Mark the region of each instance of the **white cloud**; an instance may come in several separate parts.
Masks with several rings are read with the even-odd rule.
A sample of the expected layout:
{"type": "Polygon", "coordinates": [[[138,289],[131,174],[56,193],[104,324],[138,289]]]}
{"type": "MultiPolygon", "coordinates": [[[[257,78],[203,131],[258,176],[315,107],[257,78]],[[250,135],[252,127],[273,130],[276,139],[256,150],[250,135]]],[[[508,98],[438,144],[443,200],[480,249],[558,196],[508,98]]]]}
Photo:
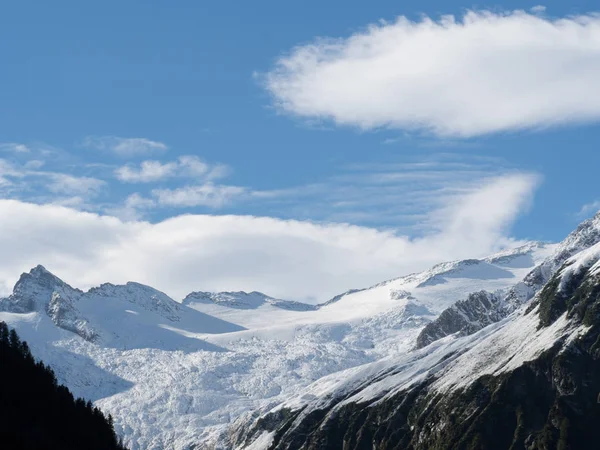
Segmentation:
{"type": "Polygon", "coordinates": [[[88,195],[95,195],[107,184],[103,180],[95,179],[97,178],[75,176],[61,173],[39,173],[42,175],[47,176],[50,180],[47,186],[48,190],[53,193],[71,195],[75,194],[88,195]]]}
{"type": "Polygon", "coordinates": [[[298,46],[279,59],[272,71],[264,75],[263,80],[280,110],[300,117],[332,120],[337,124],[369,129],[383,127],[430,132],[442,136],[470,137],[489,133],[527,129],[600,120],[600,15],[591,14],[554,19],[541,15],[537,7],[534,13],[519,11],[500,13],[486,11],[468,12],[461,19],[446,15],[435,21],[426,17],[415,23],[401,16],[393,23],[381,22],[349,37],[338,39],[320,39],[310,44],[298,46]]]}
{"type": "Polygon", "coordinates": [[[527,175],[514,175],[494,180],[474,191],[467,192],[436,215],[440,228],[418,239],[371,228],[339,224],[322,224],[262,217],[234,216],[182,215],[155,224],[136,221],[124,222],[113,217],[81,212],[53,205],[35,205],[12,200],[0,200],[0,246],[4,255],[0,260],[0,286],[11,287],[21,273],[40,263],[74,285],[84,288],[107,281],[121,283],[132,280],[152,285],[179,299],[192,290],[260,290],[281,298],[325,300],[351,287],[361,287],[427,267],[443,260],[483,256],[511,243],[508,234],[509,227],[527,201],[536,185],[536,180],[527,175]]]}
{"type": "Polygon", "coordinates": [[[24,164],[24,168],[28,170],[38,170],[42,168],[45,164],[45,161],[39,160],[29,160],[24,164]]]}
{"type": "Polygon", "coordinates": [[[175,172],[177,168],[177,163],[167,163],[163,164],[158,161],[145,161],[141,163],[139,169],[131,165],[127,165],[120,167],[115,170],[115,176],[121,181],[133,183],[157,181],[172,176],[175,172]]]}
{"type": "Polygon", "coordinates": [[[582,218],[587,217],[593,214],[596,214],[600,209],[600,200],[597,200],[583,205],[577,215],[578,218],[582,218]]]}
{"type": "Polygon", "coordinates": [[[30,150],[26,145],[18,143],[0,143],[0,150],[9,152],[18,153],[28,153],[31,151],[30,150]]]}
{"type": "Polygon", "coordinates": [[[107,136],[97,137],[91,136],[86,138],[83,142],[84,146],[97,149],[110,151],[122,157],[131,157],[166,151],[169,147],[164,143],[144,138],[126,138],[111,136],[107,136]]]}
{"type": "Polygon", "coordinates": [[[150,207],[154,205],[154,200],[142,197],[139,193],[135,193],[128,196],[125,202],[125,206],[132,208],[145,208],[150,207]]]}
{"type": "Polygon", "coordinates": [[[105,208],[104,212],[120,219],[124,221],[134,221],[139,220],[145,216],[148,210],[156,206],[156,202],[152,199],[143,197],[140,193],[133,193],[126,198],[122,205],[116,206],[110,206],[105,208]]]}
{"type": "Polygon", "coordinates": [[[93,177],[79,176],[58,172],[39,170],[44,166],[44,162],[39,160],[30,160],[21,165],[0,158],[0,187],[4,188],[0,192],[5,197],[22,199],[26,198],[36,201],[49,202],[83,207],[85,205],[86,209],[90,209],[90,205],[84,202],[84,198],[96,197],[108,184],[104,181],[93,177]]]}
{"type": "Polygon", "coordinates": [[[246,192],[245,188],[236,186],[218,185],[209,182],[201,185],[196,185],[173,189],[156,189],[152,191],[152,195],[157,199],[158,204],[165,206],[185,207],[202,206],[206,206],[216,208],[221,207],[228,203],[233,199],[240,196],[246,192]]]}
{"type": "Polygon", "coordinates": [[[130,164],[125,165],[116,169],[115,174],[118,179],[124,182],[135,183],[141,183],[152,182],[174,177],[178,177],[199,178],[209,180],[224,177],[228,172],[228,168],[223,165],[209,165],[196,156],[190,155],[180,156],[176,161],[164,163],[158,161],[150,160],[142,162],[138,167],[134,165],[130,164]]]}
{"type": "Polygon", "coordinates": [[[462,201],[443,208],[431,214],[431,220],[439,231],[445,235],[451,236],[459,242],[463,242],[469,239],[481,243],[478,245],[493,245],[494,239],[502,239],[501,233],[505,231],[519,213],[528,209],[532,200],[533,193],[541,180],[537,174],[515,173],[490,180],[483,189],[474,191],[463,197],[462,201]],[[498,230],[496,236],[489,232],[494,229],[498,230]]]}
{"type": "Polygon", "coordinates": [[[11,178],[22,178],[23,174],[10,162],[4,159],[0,159],[0,186],[4,185],[5,186],[14,184],[12,180],[11,182],[11,178]]]}
{"type": "Polygon", "coordinates": [[[424,227],[432,227],[434,223],[423,223],[429,213],[448,204],[453,204],[456,197],[479,188],[492,178],[509,175],[515,171],[502,159],[463,154],[439,153],[415,160],[404,158],[399,162],[355,164],[340,168],[337,174],[318,183],[290,188],[262,191],[249,191],[241,198],[247,205],[255,201],[281,216],[331,222],[348,222],[374,226],[395,226],[422,232],[424,227]]]}

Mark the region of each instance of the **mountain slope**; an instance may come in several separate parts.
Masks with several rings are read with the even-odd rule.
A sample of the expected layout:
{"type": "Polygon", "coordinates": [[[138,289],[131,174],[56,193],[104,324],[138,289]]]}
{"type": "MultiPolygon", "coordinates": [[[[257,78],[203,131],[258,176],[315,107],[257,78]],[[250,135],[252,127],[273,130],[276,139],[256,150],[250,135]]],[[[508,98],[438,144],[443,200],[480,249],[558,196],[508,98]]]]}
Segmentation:
{"type": "MultiPolygon", "coordinates": [[[[549,279],[554,272],[571,257],[579,252],[592,246],[600,241],[600,214],[580,224],[563,242],[554,248],[552,253],[506,293],[500,294],[483,291],[469,296],[466,300],[457,302],[441,313],[438,318],[424,328],[417,339],[417,346],[421,348],[436,340],[454,333],[471,334],[490,324],[498,321],[506,317],[533,297],[549,279]]],[[[514,267],[527,267],[528,262],[524,260],[524,256],[514,251],[508,251],[486,259],[487,261],[514,267]]]]}
{"type": "Polygon", "coordinates": [[[507,449],[588,448],[600,439],[598,398],[600,383],[600,243],[566,259],[530,303],[508,317],[469,336],[449,336],[410,354],[377,362],[326,377],[311,386],[301,395],[273,408],[267,413],[238,421],[232,430],[232,444],[244,449],[253,443],[253,448],[276,449],[361,449],[365,448],[406,449],[507,449]]]}

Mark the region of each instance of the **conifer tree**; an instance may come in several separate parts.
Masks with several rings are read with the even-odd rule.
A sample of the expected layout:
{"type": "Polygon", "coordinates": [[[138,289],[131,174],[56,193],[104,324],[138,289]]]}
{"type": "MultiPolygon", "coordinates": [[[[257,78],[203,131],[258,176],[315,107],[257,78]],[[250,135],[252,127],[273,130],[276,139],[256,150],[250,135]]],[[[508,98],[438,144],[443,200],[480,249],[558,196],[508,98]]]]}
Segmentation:
{"type": "Polygon", "coordinates": [[[66,387],[58,384],[55,373],[41,361],[36,362],[26,342],[22,341],[14,329],[9,329],[5,322],[0,323],[0,448],[15,450],[78,450],[82,449],[97,450],[126,450],[122,442],[115,433],[112,417],[105,417],[103,413],[89,401],[74,397],[66,387]]]}

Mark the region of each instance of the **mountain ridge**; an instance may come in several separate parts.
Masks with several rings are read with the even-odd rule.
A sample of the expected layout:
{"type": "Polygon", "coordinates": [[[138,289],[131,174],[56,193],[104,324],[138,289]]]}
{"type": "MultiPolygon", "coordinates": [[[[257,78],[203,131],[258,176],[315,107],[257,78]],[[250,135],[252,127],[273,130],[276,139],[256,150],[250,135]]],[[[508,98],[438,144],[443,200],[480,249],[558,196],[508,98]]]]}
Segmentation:
{"type": "MultiPolygon", "coordinates": [[[[30,341],[35,352],[56,366],[59,377],[79,394],[96,399],[96,403],[115,417],[115,425],[131,450],[173,448],[231,448],[226,444],[229,426],[245,414],[284,402],[305,390],[308,385],[330,375],[411,352],[419,332],[449,306],[484,288],[505,292],[525,276],[536,262],[545,258],[552,245],[535,243],[515,250],[503,251],[486,258],[441,264],[430,270],[379,283],[369,288],[339,294],[337,301],[303,307],[256,292],[196,293],[181,303],[150,287],[131,282],[124,285],[103,284],[87,291],[70,291],[58,282],[59,289],[67,290],[80,319],[85,318],[97,337],[86,340],[70,316],[67,302],[59,294],[54,301],[64,308],[56,313],[58,326],[43,307],[31,313],[0,312],[0,317],[17,326],[30,341]],[[84,372],[88,375],[81,381],[77,377],[84,372]],[[161,422],[160,429],[151,425],[161,422]],[[433,283],[425,281],[437,277],[433,283]]],[[[38,303],[52,302],[47,289],[38,303]]]]}
{"type": "MultiPolygon", "coordinates": [[[[600,418],[596,400],[600,387],[600,378],[592,376],[600,369],[600,250],[600,222],[597,216],[582,224],[561,243],[553,253],[527,275],[522,282],[535,290],[532,300],[523,302],[511,312],[469,332],[448,332],[404,355],[368,364],[320,379],[295,398],[239,419],[230,428],[230,442],[233,447],[278,450],[332,448],[447,449],[582,448],[600,438],[595,422],[600,418]]],[[[490,300],[488,292],[483,291],[466,300],[486,304],[486,312],[503,303],[501,296],[490,300]]],[[[459,314],[460,304],[451,306],[459,314]]]]}

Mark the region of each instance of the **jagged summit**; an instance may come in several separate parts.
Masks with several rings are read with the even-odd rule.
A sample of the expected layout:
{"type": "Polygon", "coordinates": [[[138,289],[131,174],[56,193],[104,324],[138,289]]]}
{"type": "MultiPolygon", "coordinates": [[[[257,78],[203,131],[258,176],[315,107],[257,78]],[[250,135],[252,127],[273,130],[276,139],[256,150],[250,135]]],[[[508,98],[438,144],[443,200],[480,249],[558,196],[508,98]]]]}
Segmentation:
{"type": "Polygon", "coordinates": [[[43,265],[39,264],[37,265],[31,269],[29,273],[33,275],[39,274],[50,273],[43,265]]]}
{"type": "Polygon", "coordinates": [[[595,216],[583,222],[560,243],[556,247],[552,255],[545,260],[533,270],[528,275],[524,281],[527,286],[538,290],[562,264],[568,259],[581,251],[594,245],[600,241],[600,211],[595,216]]]}
{"type": "Polygon", "coordinates": [[[51,285],[65,285],[67,284],[43,266],[39,264],[31,269],[29,272],[21,274],[20,278],[17,284],[21,281],[25,282],[28,280],[35,279],[38,283],[42,284],[51,285]]]}
{"type": "Polygon", "coordinates": [[[80,295],[83,292],[72,287],[53,274],[41,265],[37,265],[28,272],[21,274],[13,289],[13,293],[7,298],[0,300],[0,310],[22,313],[44,310],[51,301],[52,294],[56,292],[64,298],[69,298],[80,295]]]}
{"type": "Polygon", "coordinates": [[[149,286],[134,282],[118,285],[107,283],[91,288],[86,292],[72,287],[40,264],[20,276],[11,295],[0,301],[0,311],[20,314],[35,313],[42,321],[49,320],[59,329],[71,332],[87,341],[109,346],[122,347],[149,347],[158,346],[171,349],[180,348],[211,349],[215,347],[195,339],[188,339],[179,334],[167,330],[167,327],[182,327],[188,334],[207,333],[220,333],[244,330],[242,327],[188,308],[178,303],[162,292],[149,286]]]}

